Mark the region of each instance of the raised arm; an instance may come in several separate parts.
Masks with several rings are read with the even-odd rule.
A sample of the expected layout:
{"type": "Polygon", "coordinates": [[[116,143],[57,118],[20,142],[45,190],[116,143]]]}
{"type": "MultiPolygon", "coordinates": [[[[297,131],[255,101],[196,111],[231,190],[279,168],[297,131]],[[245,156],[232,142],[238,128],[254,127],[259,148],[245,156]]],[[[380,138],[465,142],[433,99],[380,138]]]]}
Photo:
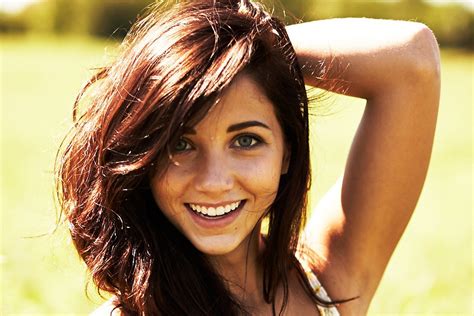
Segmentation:
{"type": "Polygon", "coordinates": [[[333,299],[360,296],[360,298],[339,308],[343,315],[361,315],[365,314],[391,256],[413,212],[422,189],[430,158],[439,102],[440,78],[438,45],[432,33],[424,24],[410,22],[364,19],[333,19],[288,26],[289,34],[303,68],[306,83],[328,89],[334,88],[330,79],[338,78],[346,82],[346,94],[367,99],[367,105],[351,147],[343,177],[323,199],[315,212],[316,216],[310,220],[306,232],[318,252],[327,259],[318,268],[323,283],[333,299]],[[334,67],[325,73],[315,71],[322,61],[334,67]],[[319,77],[327,77],[324,82],[319,77]]]}

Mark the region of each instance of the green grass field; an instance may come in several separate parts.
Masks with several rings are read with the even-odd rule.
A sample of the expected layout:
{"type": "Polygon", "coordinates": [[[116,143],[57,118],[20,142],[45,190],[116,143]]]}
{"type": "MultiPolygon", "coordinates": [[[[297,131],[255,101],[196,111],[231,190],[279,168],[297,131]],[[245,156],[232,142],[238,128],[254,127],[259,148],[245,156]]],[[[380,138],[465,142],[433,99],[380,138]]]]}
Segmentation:
{"type": "MultiPolygon", "coordinates": [[[[101,302],[93,287],[89,286],[89,299],[85,293],[87,274],[72,247],[63,226],[54,233],[56,213],[52,199],[53,163],[56,149],[71,123],[70,115],[72,103],[78,90],[91,73],[89,68],[103,64],[104,56],[112,53],[115,43],[83,39],[59,38],[12,38],[2,37],[1,41],[1,179],[1,229],[0,272],[1,288],[0,315],[85,315],[101,302]]],[[[473,89],[473,55],[457,52],[442,52],[442,97],[432,161],[424,190],[415,213],[388,267],[370,310],[370,315],[473,315],[472,181],[473,89]]],[[[312,135],[314,180],[313,181],[313,205],[342,172],[346,155],[363,108],[363,102],[350,98],[332,96],[323,105],[325,115],[318,115],[318,106],[314,112],[312,135]]]]}

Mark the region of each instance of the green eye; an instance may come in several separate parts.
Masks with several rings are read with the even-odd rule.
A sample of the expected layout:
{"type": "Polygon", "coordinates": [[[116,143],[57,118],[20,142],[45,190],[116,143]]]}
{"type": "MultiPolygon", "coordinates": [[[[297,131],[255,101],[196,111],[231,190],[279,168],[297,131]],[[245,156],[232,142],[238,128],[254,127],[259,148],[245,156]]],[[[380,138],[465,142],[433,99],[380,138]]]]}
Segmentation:
{"type": "Polygon", "coordinates": [[[236,147],[245,148],[251,148],[259,144],[261,142],[256,137],[249,135],[242,135],[235,140],[234,144],[236,147]]]}
{"type": "Polygon", "coordinates": [[[183,139],[179,139],[174,148],[175,151],[178,152],[183,152],[181,151],[189,150],[191,147],[189,143],[185,140],[183,139]]]}

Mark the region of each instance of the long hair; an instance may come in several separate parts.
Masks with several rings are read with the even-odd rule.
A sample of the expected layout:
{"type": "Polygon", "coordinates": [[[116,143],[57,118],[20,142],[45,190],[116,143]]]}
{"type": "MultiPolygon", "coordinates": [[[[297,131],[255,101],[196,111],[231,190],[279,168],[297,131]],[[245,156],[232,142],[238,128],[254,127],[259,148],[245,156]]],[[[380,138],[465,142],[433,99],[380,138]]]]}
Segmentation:
{"type": "MultiPolygon", "coordinates": [[[[234,315],[246,313],[245,306],[232,296],[222,279],[207,260],[164,216],[153,199],[149,186],[149,173],[166,169],[170,159],[170,147],[182,133],[183,126],[193,126],[202,119],[237,74],[245,71],[256,81],[273,104],[291,156],[287,174],[282,176],[276,198],[267,215],[269,220],[265,252],[262,258],[264,270],[263,285],[265,301],[272,304],[275,314],[275,296],[278,285],[284,289],[282,313],[288,301],[288,271],[295,262],[294,258],[301,229],[305,221],[306,201],[310,178],[308,127],[308,102],[301,70],[283,23],[263,10],[261,6],[248,0],[183,1],[166,10],[156,7],[134,25],[122,44],[119,56],[108,66],[100,69],[79,93],[73,111],[74,127],[63,143],[56,162],[56,190],[60,207],[68,221],[73,242],[79,254],[86,264],[98,289],[115,294],[125,315],[234,315]]],[[[307,290],[317,304],[327,304],[307,290]]]]}

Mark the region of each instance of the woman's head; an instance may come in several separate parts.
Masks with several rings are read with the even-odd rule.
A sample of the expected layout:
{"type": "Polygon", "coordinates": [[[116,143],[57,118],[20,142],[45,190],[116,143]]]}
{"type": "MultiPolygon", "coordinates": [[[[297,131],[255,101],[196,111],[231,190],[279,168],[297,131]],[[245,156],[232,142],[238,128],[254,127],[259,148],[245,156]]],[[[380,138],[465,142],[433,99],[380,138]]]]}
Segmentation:
{"type": "MultiPolygon", "coordinates": [[[[76,115],[76,124],[66,148],[58,163],[58,179],[59,199],[70,223],[72,237],[80,254],[89,267],[98,286],[118,295],[125,307],[147,311],[173,311],[171,304],[197,312],[198,305],[175,301],[187,291],[186,285],[195,281],[194,287],[199,287],[200,279],[196,266],[210,267],[194,246],[200,247],[196,240],[182,237],[183,228],[171,224],[160,208],[165,207],[166,190],[150,189],[162,184],[171,169],[187,167],[179,150],[188,148],[182,138],[191,129],[209,136],[213,127],[204,125],[206,121],[219,123],[219,109],[225,108],[224,118],[230,118],[226,113],[246,109],[235,101],[257,95],[266,114],[271,108],[272,122],[281,133],[277,163],[262,167],[280,166],[280,170],[266,169],[274,178],[268,198],[261,202],[269,216],[268,252],[264,259],[265,298],[272,302],[277,283],[286,283],[286,271],[290,263],[288,254],[295,251],[300,227],[304,218],[304,208],[309,179],[309,169],[307,99],[302,76],[284,26],[251,1],[186,1],[165,12],[154,10],[134,26],[122,45],[122,52],[113,64],[101,70],[84,89],[78,99],[87,101],[81,115],[76,115]],[[175,263],[189,268],[184,278],[171,272],[175,263]],[[94,91],[83,98],[83,93],[90,89],[94,91]],[[246,96],[244,89],[251,89],[246,96]]],[[[226,196],[225,203],[243,201],[242,205],[252,201],[253,191],[239,196],[226,196]]],[[[213,204],[214,200],[202,194],[199,198],[180,201],[189,204],[198,203],[213,204]]],[[[197,303],[212,299],[212,293],[194,294],[197,303]]],[[[240,146],[253,138],[233,139],[240,146]]],[[[178,183],[172,179],[166,188],[172,190],[178,183]]],[[[217,124],[214,128],[227,131],[228,126],[217,124]]],[[[214,287],[217,291],[222,284],[216,279],[214,287]]],[[[226,160],[222,166],[229,167],[234,162],[226,160]]],[[[220,167],[217,162],[205,166],[220,167]]],[[[212,292],[212,286],[207,284],[206,290],[212,292]]],[[[205,151],[211,142],[207,137],[205,151]]],[[[235,124],[222,118],[222,123],[235,124]]]]}
{"type": "Polygon", "coordinates": [[[273,105],[263,93],[253,79],[248,74],[239,74],[225,90],[218,101],[200,122],[193,127],[186,127],[182,136],[172,149],[173,162],[151,179],[151,190],[160,209],[165,215],[191,242],[201,252],[212,255],[224,255],[236,250],[239,246],[246,247],[249,242],[244,242],[254,229],[258,230],[260,221],[275,200],[281,175],[288,169],[289,156],[280,124],[276,117],[273,105]]]}

